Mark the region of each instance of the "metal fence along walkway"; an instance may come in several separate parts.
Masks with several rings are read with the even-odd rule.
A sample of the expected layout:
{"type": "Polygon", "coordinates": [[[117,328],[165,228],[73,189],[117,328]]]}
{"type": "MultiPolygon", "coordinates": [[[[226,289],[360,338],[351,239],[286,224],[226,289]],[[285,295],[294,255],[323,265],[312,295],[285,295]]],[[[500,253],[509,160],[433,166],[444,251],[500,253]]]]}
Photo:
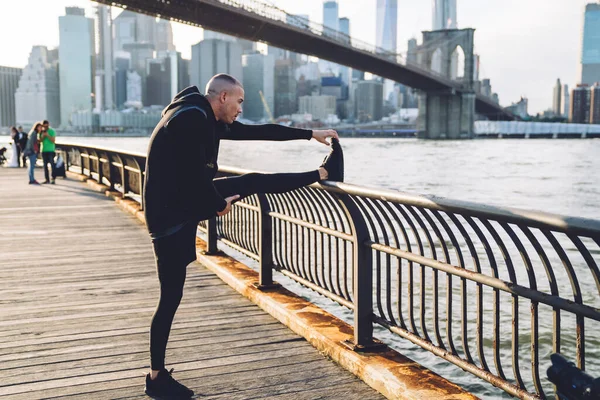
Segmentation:
{"type": "MultiPolygon", "coordinates": [[[[273,269],[354,311],[354,342],[347,345],[360,350],[377,346],[372,337],[373,324],[379,324],[395,334],[520,398],[537,398],[551,396],[554,389],[545,376],[552,352],[560,352],[592,375],[600,375],[600,340],[596,334],[600,325],[600,222],[507,208],[500,208],[340,184],[324,184],[276,195],[258,195],[237,203],[230,214],[202,225],[208,235],[208,251],[215,250],[217,238],[260,263],[261,284],[270,285],[273,269]]],[[[82,146],[62,145],[72,166],[131,197],[137,197],[142,189],[144,156],[82,146]]],[[[222,169],[222,174],[238,174],[245,171],[222,169]]]]}
{"type": "MultiPolygon", "coordinates": [[[[0,168],[0,247],[2,279],[0,285],[0,398],[7,399],[69,398],[82,399],[149,398],[143,395],[144,374],[149,369],[148,340],[149,323],[159,294],[152,249],[147,232],[137,219],[119,210],[113,201],[88,189],[82,183],[58,179],[56,185],[31,186],[27,184],[26,169],[0,168]]],[[[175,376],[206,399],[246,399],[257,398],[280,399],[379,399],[384,398],[350,373],[322,356],[314,347],[232,289],[211,272],[197,263],[189,267],[184,299],[176,316],[167,352],[168,366],[175,368],[175,376]]]]}

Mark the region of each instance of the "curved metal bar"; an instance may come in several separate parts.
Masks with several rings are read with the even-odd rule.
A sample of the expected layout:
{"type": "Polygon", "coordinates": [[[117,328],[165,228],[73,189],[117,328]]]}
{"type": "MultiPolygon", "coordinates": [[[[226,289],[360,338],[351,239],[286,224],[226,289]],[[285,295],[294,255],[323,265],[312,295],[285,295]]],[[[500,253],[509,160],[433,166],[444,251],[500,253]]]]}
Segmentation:
{"type": "MultiPolygon", "coordinates": [[[[518,353],[519,349],[519,309],[518,296],[512,294],[512,356],[513,372],[519,386],[519,387],[524,388],[525,386],[520,373],[518,353]]],[[[517,283],[516,275],[510,254],[507,249],[503,241],[495,229],[488,220],[480,219],[482,223],[490,233],[492,237],[501,250],[508,272],[510,281],[516,284],[517,283]]]]}
{"type": "MultiPolygon", "coordinates": [[[[412,264],[408,271],[408,302],[409,320],[414,333],[418,335],[418,331],[416,328],[413,312],[414,305],[413,302],[413,293],[414,295],[413,286],[413,270],[412,264]]],[[[394,204],[395,208],[400,212],[409,225],[412,231],[418,246],[419,251],[419,255],[424,255],[424,251],[422,243],[417,231],[416,227],[402,206],[398,204],[394,204]]],[[[423,268],[422,264],[420,268],[423,268]]]]}
{"type": "MultiPolygon", "coordinates": [[[[392,274],[391,269],[391,256],[388,254],[386,254],[386,277],[387,275],[386,283],[387,305],[387,309],[389,316],[389,321],[394,325],[399,326],[395,319],[393,313],[391,297],[392,290],[391,285],[392,274]]],[[[378,201],[374,200],[373,203],[379,212],[378,214],[383,217],[389,229],[386,229],[385,232],[391,232],[393,237],[394,247],[399,248],[400,244],[398,237],[397,232],[393,225],[392,221],[382,205],[382,201],[378,201]]],[[[389,243],[389,239],[387,235],[385,237],[386,243],[389,243]]],[[[378,307],[381,300],[378,297],[378,307]]]]}
{"type": "MultiPolygon", "coordinates": [[[[301,235],[299,239],[300,245],[302,249],[301,254],[302,260],[301,264],[305,269],[310,281],[316,284],[322,285],[317,280],[311,266],[310,258],[309,257],[308,262],[305,258],[306,254],[306,250],[310,250],[310,236],[307,243],[305,243],[305,237],[310,235],[311,230],[304,227],[300,227],[301,235]],[[304,246],[306,244],[309,246],[304,246]]],[[[309,214],[310,208],[307,208],[304,201],[299,198],[299,194],[297,190],[292,191],[288,193],[294,200],[297,208],[300,214],[300,218],[305,220],[309,220],[309,215],[313,216],[312,215],[312,209],[309,214]]]]}
{"type": "MultiPolygon", "coordinates": [[[[555,296],[559,296],[559,292],[555,275],[550,262],[544,250],[537,239],[533,234],[530,229],[524,226],[519,226],[530,242],[533,246],[539,257],[546,272],[550,288],[551,294],[555,296]]],[[[560,353],[561,322],[560,315],[560,309],[557,307],[553,307],[553,353],[560,353]]],[[[537,392],[543,394],[540,381],[536,381],[534,376],[534,382],[537,392]]]]}
{"type": "MultiPolygon", "coordinates": [[[[437,346],[441,348],[446,348],[441,335],[439,324],[439,272],[434,268],[432,272],[433,288],[433,310],[434,316],[433,321],[436,338],[438,343],[437,346]]],[[[446,263],[450,263],[450,259],[448,249],[443,236],[440,230],[426,210],[422,209],[417,209],[420,213],[428,222],[432,228],[439,242],[446,263]]],[[[430,212],[435,215],[435,210],[430,212]]]]}
{"type": "Polygon", "coordinates": [[[600,270],[597,265],[586,246],[582,242],[577,236],[570,234],[566,234],[572,242],[573,242],[584,259],[594,279],[599,294],[600,296],[600,270]]]}
{"type": "MultiPolygon", "coordinates": [[[[322,231],[318,233],[315,231],[315,244],[314,248],[315,254],[315,260],[317,260],[317,253],[321,254],[320,255],[321,277],[323,282],[323,286],[330,292],[335,293],[333,288],[331,268],[329,268],[329,273],[326,273],[325,268],[325,235],[322,231]],[[319,235],[319,240],[316,239],[317,234],[319,235]],[[317,242],[321,244],[317,247],[317,242]],[[329,280],[326,280],[328,276],[329,280]]],[[[308,201],[311,201],[316,209],[315,213],[317,218],[315,222],[319,225],[329,227],[326,217],[326,210],[320,198],[316,193],[316,190],[312,188],[303,188],[303,192],[308,201]]]]}
{"type": "MultiPolygon", "coordinates": [[[[309,268],[314,267],[313,276],[314,274],[315,283],[321,287],[325,287],[324,277],[319,275],[318,264],[318,249],[317,242],[318,232],[312,229],[308,230],[308,238],[309,244],[307,250],[309,258],[309,268]],[[312,256],[312,263],[311,260],[311,254],[312,256]],[[314,243],[312,242],[314,237],[314,243]]],[[[319,215],[316,204],[309,198],[307,193],[309,189],[301,188],[296,191],[297,195],[303,199],[302,204],[306,204],[309,205],[308,210],[310,217],[310,222],[318,225],[322,225],[321,217],[319,215]]]]}
{"type": "Polygon", "coordinates": [[[573,294],[574,302],[576,303],[583,304],[581,291],[579,283],[577,277],[570,260],[566,253],[562,247],[552,233],[548,231],[542,231],[542,232],[554,249],[562,262],[568,277],[570,281],[573,294]]]}
{"type": "MultiPolygon", "coordinates": [[[[506,376],[503,371],[500,355],[500,297],[500,293],[498,289],[494,289],[494,334],[493,345],[494,363],[496,368],[497,374],[501,379],[506,380],[506,376]]],[[[499,277],[497,264],[492,250],[487,239],[475,221],[469,216],[464,215],[464,218],[471,227],[483,245],[489,262],[489,265],[492,271],[492,275],[495,279],[499,277]]]]}
{"type": "MultiPolygon", "coordinates": [[[[541,386],[539,374],[539,353],[537,348],[538,336],[538,302],[531,299],[531,321],[532,327],[531,342],[532,364],[532,376],[538,393],[541,393],[541,386]]],[[[507,233],[517,248],[523,260],[529,281],[530,289],[537,290],[537,283],[536,278],[531,261],[527,252],[521,241],[511,227],[506,223],[501,222],[500,225],[507,233]]]]}
{"type": "MultiPolygon", "coordinates": [[[[282,225],[282,221],[274,218],[271,218],[273,226],[273,237],[274,247],[273,245],[274,262],[276,266],[282,268],[283,266],[282,251],[283,241],[282,239],[283,237],[281,225],[282,225]]],[[[269,203],[270,209],[273,211],[279,211],[279,205],[276,199],[276,195],[272,194],[267,194],[266,196],[269,203]]]]}
{"type": "MultiPolygon", "coordinates": [[[[484,350],[483,327],[483,286],[481,283],[477,283],[477,306],[476,304],[477,312],[477,341],[478,355],[481,364],[481,368],[486,371],[490,371],[485,355],[484,350]]],[[[448,216],[460,232],[467,245],[477,273],[481,273],[481,267],[478,255],[472,240],[463,225],[453,213],[447,213],[448,216]]],[[[435,210],[431,212],[439,219],[442,216],[436,216],[439,212],[435,210]]]]}
{"type": "MultiPolygon", "coordinates": [[[[468,317],[467,302],[467,288],[466,279],[461,278],[461,311],[462,315],[461,332],[463,349],[468,361],[474,364],[468,343],[467,326],[468,317]]],[[[458,262],[460,268],[467,269],[464,260],[459,244],[451,228],[442,216],[438,214],[437,217],[446,233],[448,235],[455,250],[458,262]]]]}
{"type": "MultiPolygon", "coordinates": [[[[385,284],[386,292],[385,290],[386,309],[388,316],[388,320],[395,324],[395,320],[393,316],[391,294],[391,255],[387,254],[383,254],[380,252],[376,252],[376,274],[377,276],[376,289],[379,293],[377,296],[377,305],[381,315],[385,315],[383,308],[381,292],[382,284],[381,285],[382,273],[382,256],[385,257],[385,265],[386,275],[385,284]]],[[[393,230],[390,225],[386,230],[386,224],[380,212],[377,211],[381,210],[376,206],[377,200],[369,199],[365,202],[375,217],[382,233],[377,236],[383,237],[385,244],[389,246],[390,242],[388,232],[393,230]]]]}
{"type": "MultiPolygon", "coordinates": [[[[426,277],[426,271],[425,266],[421,265],[420,288],[420,318],[422,334],[426,340],[431,341],[426,325],[426,299],[425,295],[426,291],[425,283],[426,277]]],[[[423,221],[414,210],[413,207],[406,207],[407,209],[420,226],[425,235],[428,244],[431,250],[432,258],[437,260],[437,256],[434,243],[431,235],[423,221]]],[[[422,252],[424,256],[424,248],[422,252]]]]}
{"type": "MultiPolygon", "coordinates": [[[[300,264],[300,251],[301,251],[299,243],[300,234],[299,232],[301,227],[295,224],[294,224],[289,228],[293,232],[292,236],[294,245],[291,256],[292,263],[294,263],[296,269],[300,272],[299,276],[307,280],[311,280],[306,272],[305,266],[300,264]]],[[[289,192],[280,194],[284,201],[288,206],[289,214],[297,219],[300,212],[296,206],[294,199],[291,196],[289,192]]]]}
{"type": "MultiPolygon", "coordinates": [[[[340,265],[339,255],[340,249],[339,243],[340,243],[339,239],[335,237],[335,255],[336,253],[335,266],[337,291],[335,293],[348,299],[348,300],[352,298],[348,296],[348,290],[344,295],[344,290],[342,287],[341,276],[346,276],[347,264],[348,260],[346,260],[344,265],[340,265]],[[344,272],[340,275],[340,266],[344,272]]],[[[334,215],[332,221],[334,225],[334,229],[348,233],[344,222],[346,218],[343,218],[340,212],[339,207],[329,193],[324,192],[322,197],[325,203],[329,204],[329,209],[332,210],[334,215]],[[340,225],[338,228],[338,220],[340,225]]],[[[332,261],[333,251],[330,250],[329,257],[330,272],[333,272],[333,259],[332,261]]],[[[329,236],[329,248],[332,249],[331,236],[329,236]]]]}
{"type": "MultiPolygon", "coordinates": [[[[398,257],[397,256],[397,260],[399,260],[398,271],[398,303],[397,310],[400,322],[400,327],[407,330],[407,325],[406,325],[402,311],[402,276],[401,265],[402,258],[398,257]]],[[[392,208],[391,203],[386,202],[382,204],[388,209],[388,210],[398,225],[402,233],[403,238],[405,242],[406,246],[408,252],[412,252],[412,248],[404,225],[399,217],[395,208],[392,208]]],[[[408,260],[408,265],[409,269],[412,269],[413,265],[412,261],[408,260]]],[[[400,248],[400,245],[397,246],[400,248]]]]}

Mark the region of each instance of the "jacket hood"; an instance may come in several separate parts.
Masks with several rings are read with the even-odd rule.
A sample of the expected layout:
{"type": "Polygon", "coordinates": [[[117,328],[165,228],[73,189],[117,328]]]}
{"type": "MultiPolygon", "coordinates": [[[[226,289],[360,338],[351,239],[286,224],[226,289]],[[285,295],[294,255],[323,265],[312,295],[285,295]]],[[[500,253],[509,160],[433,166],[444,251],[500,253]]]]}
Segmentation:
{"type": "Polygon", "coordinates": [[[212,108],[209,102],[204,95],[201,94],[196,86],[191,86],[184,89],[176,95],[171,102],[162,112],[162,117],[171,110],[184,105],[197,105],[201,107],[207,114],[215,118],[212,108]]]}

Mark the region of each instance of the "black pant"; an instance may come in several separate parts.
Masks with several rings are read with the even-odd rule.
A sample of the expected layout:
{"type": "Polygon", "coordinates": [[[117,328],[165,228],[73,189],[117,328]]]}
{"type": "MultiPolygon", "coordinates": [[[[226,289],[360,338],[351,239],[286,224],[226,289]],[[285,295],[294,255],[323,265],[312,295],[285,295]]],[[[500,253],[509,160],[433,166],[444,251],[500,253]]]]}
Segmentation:
{"type": "Polygon", "coordinates": [[[21,148],[18,144],[16,147],[16,153],[17,163],[20,168],[21,166],[21,148]]]}
{"type": "Polygon", "coordinates": [[[54,181],[55,175],[55,164],[54,160],[55,156],[55,152],[53,151],[51,152],[42,152],[42,156],[44,172],[46,181],[50,181],[49,171],[48,168],[48,164],[52,165],[51,166],[52,174],[52,178],[54,181]]]}
{"type": "MultiPolygon", "coordinates": [[[[160,299],[152,320],[150,331],[150,346],[151,366],[152,370],[160,370],[164,368],[165,353],[172,322],[183,295],[183,289],[185,281],[187,265],[196,260],[196,239],[197,221],[191,221],[174,234],[152,240],[153,244],[160,287],[160,299]]],[[[238,194],[243,198],[256,193],[280,193],[306,186],[319,180],[318,170],[304,173],[266,174],[251,173],[237,177],[221,178],[214,180],[214,185],[221,196],[225,198],[238,194]]]]}

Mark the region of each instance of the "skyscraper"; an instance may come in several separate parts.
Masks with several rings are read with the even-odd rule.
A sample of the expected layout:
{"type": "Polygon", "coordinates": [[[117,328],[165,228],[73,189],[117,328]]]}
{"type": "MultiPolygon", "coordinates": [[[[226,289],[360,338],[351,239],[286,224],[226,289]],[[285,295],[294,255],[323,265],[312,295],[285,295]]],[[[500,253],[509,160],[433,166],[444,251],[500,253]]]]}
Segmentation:
{"type": "Polygon", "coordinates": [[[127,71],[127,86],[126,90],[127,100],[125,106],[129,107],[131,106],[141,108],[142,106],[142,79],[138,72],[134,70],[127,71]]]}
{"type": "Polygon", "coordinates": [[[263,104],[259,91],[261,91],[265,100],[269,107],[271,114],[274,110],[274,74],[275,60],[272,55],[264,55],[260,53],[246,54],[242,56],[243,75],[245,94],[245,101],[243,109],[243,117],[252,120],[257,121],[268,117],[268,113],[263,104]]]}
{"type": "Polygon", "coordinates": [[[600,83],[596,83],[591,87],[590,100],[590,119],[589,123],[594,124],[600,124],[600,83]]]}
{"type": "Polygon", "coordinates": [[[275,60],[274,80],[274,116],[277,117],[284,115],[291,115],[297,111],[297,97],[296,99],[297,85],[294,73],[294,61],[291,59],[287,59],[283,60],[275,60]]]}
{"type": "Polygon", "coordinates": [[[586,5],[585,11],[583,35],[582,41],[581,76],[581,83],[591,85],[600,80],[600,3],[591,3],[586,5]]]}
{"type": "Polygon", "coordinates": [[[562,99],[562,86],[559,78],[557,81],[554,88],[553,95],[553,106],[552,108],[554,115],[558,116],[562,115],[562,109],[561,105],[562,99]]]}
{"type": "MultiPolygon", "coordinates": [[[[34,46],[30,54],[28,62],[19,81],[19,85],[15,94],[15,101],[16,123],[27,127],[38,121],[46,119],[50,121],[53,126],[60,126],[60,95],[57,65],[57,60],[52,57],[53,52],[48,50],[45,46],[34,46]]],[[[87,79],[91,81],[91,74],[87,79]]]]}
{"type": "Polygon", "coordinates": [[[92,109],[93,58],[95,54],[94,23],[93,19],[85,17],[84,9],[76,7],[66,7],[66,15],[59,17],[59,60],[60,104],[61,126],[69,126],[71,113],[78,111],[92,109]]]}
{"type": "Polygon", "coordinates": [[[113,48],[115,52],[124,50],[124,45],[130,43],[136,43],[136,14],[128,10],[124,10],[113,20],[114,34],[114,44],[113,48]]]}
{"type": "Polygon", "coordinates": [[[97,20],[96,23],[96,35],[99,45],[98,54],[96,58],[95,96],[95,108],[98,110],[115,109],[115,93],[113,57],[112,20],[110,7],[105,5],[98,4],[96,11],[97,20]]]}
{"type": "Polygon", "coordinates": [[[114,28],[114,52],[125,50],[125,44],[138,43],[151,44],[156,51],[170,51],[175,50],[173,39],[172,29],[170,21],[162,20],[157,21],[155,17],[124,10],[117,16],[113,22],[114,28]]]}
{"type": "Polygon", "coordinates": [[[564,118],[568,118],[569,117],[570,97],[569,88],[567,84],[566,83],[563,87],[563,103],[562,101],[563,109],[563,114],[562,114],[564,118]]]}
{"type": "Polygon", "coordinates": [[[0,66],[0,127],[7,127],[16,123],[15,102],[15,93],[17,89],[20,77],[21,77],[23,70],[22,68],[16,68],[0,66]]]}
{"type": "Polygon", "coordinates": [[[127,73],[129,69],[130,61],[130,55],[125,52],[121,52],[115,59],[115,99],[116,107],[119,108],[123,107],[125,102],[127,101],[127,73]]]}
{"type": "Polygon", "coordinates": [[[158,58],[147,60],[147,67],[148,75],[146,81],[147,105],[155,105],[166,106],[171,101],[171,64],[168,57],[162,57],[158,58]]]}
{"type": "MultiPolygon", "coordinates": [[[[388,56],[395,61],[397,60],[395,54],[397,51],[397,22],[398,18],[397,11],[397,0],[377,0],[376,21],[376,46],[382,49],[393,54],[388,56]]],[[[387,100],[394,89],[394,82],[386,78],[383,82],[383,96],[387,100]]]]}
{"type": "Polygon", "coordinates": [[[432,15],[433,19],[432,26],[432,30],[457,29],[457,11],[456,0],[433,0],[433,9],[432,15]]]}
{"type": "Polygon", "coordinates": [[[335,31],[339,31],[339,9],[338,5],[337,0],[326,0],[323,4],[323,25],[327,28],[331,29],[335,31]]]}
{"type": "MultiPolygon", "coordinates": [[[[337,1],[325,0],[323,4],[323,26],[327,29],[325,33],[326,35],[335,39],[337,38],[337,31],[339,31],[339,9],[337,1]],[[332,30],[336,32],[327,31],[332,30]]],[[[332,62],[325,60],[319,60],[319,68],[322,74],[337,76],[339,72],[339,66],[332,62]]]]}
{"type": "Polygon", "coordinates": [[[569,118],[569,122],[576,123],[589,123],[590,119],[590,105],[591,95],[590,86],[583,84],[581,84],[571,91],[571,97],[570,112],[569,118]]]}
{"type": "Polygon", "coordinates": [[[216,39],[206,39],[192,46],[192,58],[190,68],[190,84],[198,87],[201,93],[204,93],[205,87],[211,77],[219,73],[226,73],[231,75],[243,83],[242,62],[242,46],[236,41],[232,41],[216,39]]]}
{"type": "Polygon", "coordinates": [[[376,21],[376,46],[386,51],[394,53],[397,51],[397,22],[398,18],[397,11],[397,0],[377,0],[376,21]]]}
{"type": "Polygon", "coordinates": [[[383,116],[383,83],[373,80],[366,81],[357,81],[355,98],[356,110],[356,118],[361,122],[380,120],[383,116]]]}
{"type": "Polygon", "coordinates": [[[173,33],[171,23],[169,20],[160,19],[156,24],[156,32],[155,49],[157,51],[176,51],[173,41],[173,33]]]}
{"type": "MultiPolygon", "coordinates": [[[[345,18],[339,18],[338,24],[340,33],[341,33],[347,36],[341,36],[341,39],[349,45],[351,44],[349,39],[350,33],[350,23],[349,19],[344,17],[345,18]]],[[[346,66],[339,66],[339,72],[341,76],[343,83],[347,86],[351,84],[351,75],[350,68],[346,66]]]]}

